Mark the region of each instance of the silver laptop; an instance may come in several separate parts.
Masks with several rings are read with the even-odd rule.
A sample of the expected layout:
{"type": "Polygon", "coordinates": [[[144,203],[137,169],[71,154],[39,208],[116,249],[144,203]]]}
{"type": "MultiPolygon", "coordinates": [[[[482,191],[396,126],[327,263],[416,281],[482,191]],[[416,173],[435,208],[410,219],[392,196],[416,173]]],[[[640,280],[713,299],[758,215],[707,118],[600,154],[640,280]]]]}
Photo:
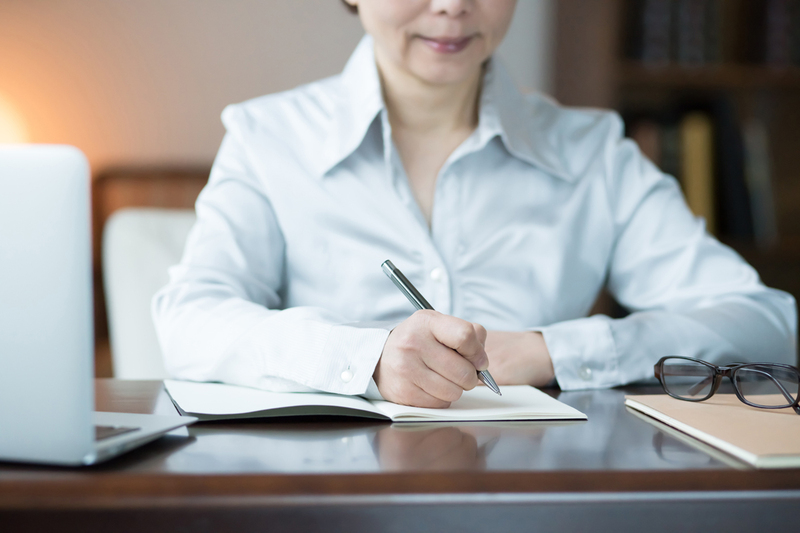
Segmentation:
{"type": "Polygon", "coordinates": [[[102,461],[153,440],[171,430],[196,421],[190,417],[94,412],[93,361],[93,317],[89,166],[81,152],[68,146],[0,145],[0,460],[68,465],[87,465],[102,461]]]}

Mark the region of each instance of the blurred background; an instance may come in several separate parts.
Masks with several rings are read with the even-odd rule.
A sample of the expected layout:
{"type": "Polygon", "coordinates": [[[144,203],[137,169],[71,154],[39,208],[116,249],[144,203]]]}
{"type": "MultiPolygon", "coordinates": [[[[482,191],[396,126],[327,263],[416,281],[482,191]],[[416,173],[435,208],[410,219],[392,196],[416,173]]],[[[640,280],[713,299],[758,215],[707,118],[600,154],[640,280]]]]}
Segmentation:
{"type": "MultiPolygon", "coordinates": [[[[93,167],[96,295],[97,376],[113,375],[102,276],[102,231],[107,218],[123,207],[191,208],[208,172],[224,132],[218,116],[226,105],[339,73],[363,32],[357,19],[336,0],[4,0],[0,1],[0,142],[66,143],[80,147],[88,156],[93,167]]],[[[766,283],[800,295],[800,0],[520,0],[512,27],[499,53],[524,91],[543,91],[567,105],[615,108],[625,118],[627,131],[655,163],[680,180],[692,209],[707,219],[710,231],[742,253],[759,271],[766,283]]],[[[618,313],[611,302],[601,303],[599,311],[618,313]]]]}

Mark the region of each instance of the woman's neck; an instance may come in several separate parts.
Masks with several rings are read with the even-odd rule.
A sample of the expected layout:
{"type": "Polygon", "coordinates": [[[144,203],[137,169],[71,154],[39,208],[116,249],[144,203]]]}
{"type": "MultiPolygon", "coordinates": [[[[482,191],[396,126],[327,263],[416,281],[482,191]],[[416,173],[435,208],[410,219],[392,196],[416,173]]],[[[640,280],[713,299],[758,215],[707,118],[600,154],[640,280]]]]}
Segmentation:
{"type": "Polygon", "coordinates": [[[423,135],[435,135],[474,130],[478,122],[478,101],[480,93],[483,69],[479,68],[469,79],[457,84],[437,85],[428,83],[394,66],[388,61],[382,61],[376,53],[376,59],[382,83],[383,94],[392,128],[423,135]]]}

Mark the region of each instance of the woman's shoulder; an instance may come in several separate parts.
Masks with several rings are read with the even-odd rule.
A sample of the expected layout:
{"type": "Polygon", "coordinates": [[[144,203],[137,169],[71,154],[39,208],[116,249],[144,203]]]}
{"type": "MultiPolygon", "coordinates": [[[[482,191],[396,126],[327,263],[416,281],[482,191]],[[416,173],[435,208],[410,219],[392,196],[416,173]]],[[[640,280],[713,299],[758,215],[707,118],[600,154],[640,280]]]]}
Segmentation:
{"type": "Polygon", "coordinates": [[[616,138],[624,134],[624,125],[618,113],[612,110],[588,107],[578,107],[562,105],[553,98],[542,93],[533,93],[525,95],[527,121],[532,131],[546,131],[549,135],[568,143],[583,142],[603,142],[616,138]]]}
{"type": "Polygon", "coordinates": [[[333,117],[341,92],[341,77],[337,75],[310,83],[285,91],[269,94],[227,106],[222,113],[222,120],[228,132],[243,137],[266,135],[279,137],[285,139],[295,136],[301,136],[308,142],[308,134],[318,133],[326,129],[333,117]]]}
{"type": "Polygon", "coordinates": [[[600,181],[607,190],[610,203],[620,209],[622,199],[633,205],[655,188],[666,188],[673,192],[677,186],[675,180],[662,172],[642,154],[635,142],[625,137],[625,125],[619,114],[613,110],[564,106],[549,97],[538,94],[526,95],[529,118],[526,122],[542,145],[547,141],[557,163],[570,181],[589,183],[600,181]]]}
{"type": "Polygon", "coordinates": [[[564,106],[548,96],[540,93],[525,94],[514,113],[507,113],[507,132],[511,146],[517,148],[517,153],[526,154],[534,161],[571,182],[590,176],[596,176],[609,166],[603,157],[611,155],[624,134],[624,125],[618,114],[610,110],[564,106]]]}

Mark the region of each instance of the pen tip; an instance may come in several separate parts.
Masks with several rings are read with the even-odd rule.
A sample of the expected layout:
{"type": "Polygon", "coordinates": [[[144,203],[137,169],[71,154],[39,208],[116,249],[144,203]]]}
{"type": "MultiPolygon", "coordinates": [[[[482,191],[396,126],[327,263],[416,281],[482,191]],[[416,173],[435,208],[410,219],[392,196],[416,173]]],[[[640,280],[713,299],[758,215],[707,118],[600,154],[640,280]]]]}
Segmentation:
{"type": "Polygon", "coordinates": [[[487,370],[478,371],[478,379],[482,382],[491,390],[500,396],[502,396],[502,394],[499,387],[494,380],[487,370]]]}

